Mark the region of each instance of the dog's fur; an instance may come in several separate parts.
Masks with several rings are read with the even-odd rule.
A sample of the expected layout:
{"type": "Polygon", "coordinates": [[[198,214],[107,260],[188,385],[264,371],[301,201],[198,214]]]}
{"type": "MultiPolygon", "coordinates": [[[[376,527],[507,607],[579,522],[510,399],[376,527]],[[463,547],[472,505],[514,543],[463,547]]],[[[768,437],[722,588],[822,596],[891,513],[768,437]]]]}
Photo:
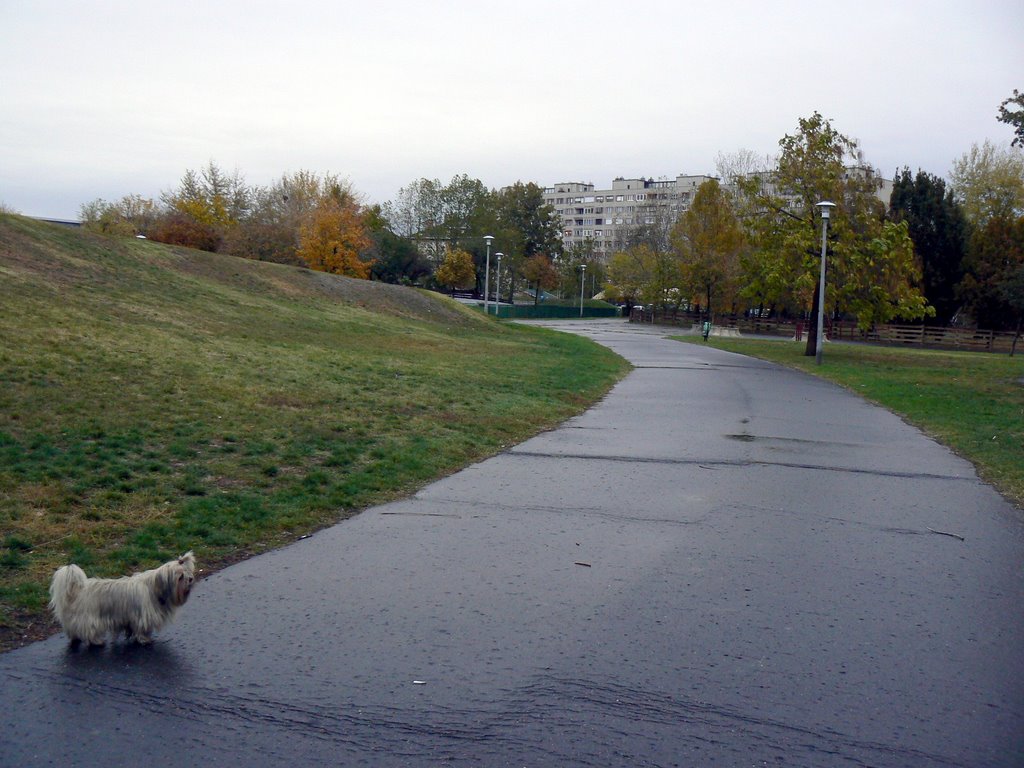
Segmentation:
{"type": "Polygon", "coordinates": [[[144,644],[151,643],[153,633],[161,628],[188,599],[194,582],[195,562],[193,551],[154,569],[117,579],[88,578],[79,566],[73,564],[61,567],[55,572],[50,587],[50,609],[74,645],[84,640],[93,645],[103,645],[107,637],[124,631],[129,639],[144,644]]]}

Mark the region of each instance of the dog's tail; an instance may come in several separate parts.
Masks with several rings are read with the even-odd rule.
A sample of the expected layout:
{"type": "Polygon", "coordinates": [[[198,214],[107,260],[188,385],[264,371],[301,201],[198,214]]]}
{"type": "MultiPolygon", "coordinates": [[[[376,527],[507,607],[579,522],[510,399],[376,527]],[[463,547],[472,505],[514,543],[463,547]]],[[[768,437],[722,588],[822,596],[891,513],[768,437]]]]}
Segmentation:
{"type": "Polygon", "coordinates": [[[59,621],[61,621],[67,610],[71,607],[86,581],[86,575],[78,565],[72,564],[59,568],[53,576],[50,587],[50,599],[49,606],[59,621]]]}

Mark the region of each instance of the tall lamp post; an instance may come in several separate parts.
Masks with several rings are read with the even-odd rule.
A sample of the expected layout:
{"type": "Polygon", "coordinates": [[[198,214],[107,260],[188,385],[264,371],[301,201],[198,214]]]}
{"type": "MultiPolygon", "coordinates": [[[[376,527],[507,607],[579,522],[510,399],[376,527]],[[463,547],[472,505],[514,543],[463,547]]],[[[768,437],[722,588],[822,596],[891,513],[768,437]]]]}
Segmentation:
{"type": "Polygon", "coordinates": [[[484,238],[486,245],[486,258],[485,275],[484,298],[484,304],[485,314],[489,314],[489,306],[488,302],[489,292],[489,271],[490,249],[494,237],[487,234],[484,238]]]}
{"type": "Polygon", "coordinates": [[[495,308],[495,316],[499,317],[500,291],[500,272],[501,260],[504,255],[500,252],[496,253],[497,260],[496,275],[496,285],[495,308]]]}
{"type": "Polygon", "coordinates": [[[580,317],[583,318],[583,308],[585,277],[586,264],[581,264],[581,281],[580,304],[580,317]]]}
{"type": "Polygon", "coordinates": [[[816,364],[821,366],[823,357],[825,286],[827,239],[827,231],[831,208],[835,208],[835,204],[829,201],[823,201],[816,204],[821,213],[822,225],[822,238],[819,286],[819,301],[817,321],[816,354],[816,364]]]}

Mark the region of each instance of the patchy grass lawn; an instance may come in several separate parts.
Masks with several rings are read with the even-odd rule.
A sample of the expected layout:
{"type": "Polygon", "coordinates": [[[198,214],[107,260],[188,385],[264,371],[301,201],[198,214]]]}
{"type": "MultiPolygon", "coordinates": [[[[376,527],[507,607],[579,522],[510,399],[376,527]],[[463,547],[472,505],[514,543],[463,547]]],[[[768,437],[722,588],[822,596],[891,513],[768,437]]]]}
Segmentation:
{"type": "MultiPolygon", "coordinates": [[[[803,342],[717,338],[713,337],[707,342],[719,348],[779,363],[831,380],[898,414],[975,464],[980,474],[1018,506],[1024,508],[1024,358],[973,352],[936,351],[851,344],[829,344],[824,350],[822,366],[817,366],[813,357],[805,357],[803,342]]],[[[678,337],[684,341],[694,341],[693,337],[678,337]]]]}
{"type": "Polygon", "coordinates": [[[559,423],[600,398],[629,368],[621,358],[583,338],[497,322],[436,294],[140,241],[110,239],[13,216],[0,216],[0,447],[0,650],[48,634],[54,628],[45,611],[49,577],[57,566],[73,560],[93,575],[114,576],[151,567],[191,548],[206,570],[282,544],[378,502],[408,494],[425,484],[559,423]]]}

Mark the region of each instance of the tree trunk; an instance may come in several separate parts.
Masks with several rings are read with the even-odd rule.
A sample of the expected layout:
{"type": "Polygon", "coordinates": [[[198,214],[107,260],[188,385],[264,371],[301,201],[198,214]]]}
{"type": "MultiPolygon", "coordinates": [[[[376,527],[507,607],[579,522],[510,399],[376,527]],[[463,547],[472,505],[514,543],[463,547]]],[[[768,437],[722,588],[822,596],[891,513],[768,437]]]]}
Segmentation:
{"type": "Polygon", "coordinates": [[[817,353],[817,340],[818,310],[820,298],[819,293],[820,283],[816,281],[813,298],[811,313],[808,325],[808,336],[804,356],[812,357],[816,357],[817,353]]]}
{"type": "Polygon", "coordinates": [[[1021,335],[1022,328],[1022,324],[1024,324],[1024,314],[1019,315],[1015,334],[1011,344],[1010,357],[1014,357],[1017,342],[1021,335]]]}

